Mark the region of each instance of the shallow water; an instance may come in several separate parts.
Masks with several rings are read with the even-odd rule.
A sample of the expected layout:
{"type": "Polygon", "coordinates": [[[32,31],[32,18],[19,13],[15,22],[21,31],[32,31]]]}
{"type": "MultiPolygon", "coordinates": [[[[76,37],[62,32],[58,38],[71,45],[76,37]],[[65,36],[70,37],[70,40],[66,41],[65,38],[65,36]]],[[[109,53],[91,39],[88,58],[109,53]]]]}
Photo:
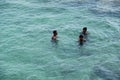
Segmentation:
{"type": "Polygon", "coordinates": [[[0,80],[120,80],[120,23],[120,0],[0,0],[0,80]],[[87,42],[83,46],[79,46],[77,42],[79,34],[84,26],[88,27],[89,34],[87,37],[87,42]],[[57,43],[52,43],[51,41],[52,31],[57,29],[59,38],[57,43]]]}

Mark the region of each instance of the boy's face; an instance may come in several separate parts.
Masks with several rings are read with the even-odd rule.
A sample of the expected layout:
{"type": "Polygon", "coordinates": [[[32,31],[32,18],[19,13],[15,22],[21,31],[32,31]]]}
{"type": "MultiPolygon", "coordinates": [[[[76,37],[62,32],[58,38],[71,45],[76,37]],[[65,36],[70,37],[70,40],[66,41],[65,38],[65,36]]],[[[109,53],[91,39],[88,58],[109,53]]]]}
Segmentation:
{"type": "Polygon", "coordinates": [[[54,35],[57,35],[57,32],[55,32],[54,35]]]}
{"type": "Polygon", "coordinates": [[[86,32],[88,30],[84,29],[83,28],[83,32],[86,32]]]}
{"type": "Polygon", "coordinates": [[[59,34],[57,33],[56,31],[55,35],[59,34]]]}

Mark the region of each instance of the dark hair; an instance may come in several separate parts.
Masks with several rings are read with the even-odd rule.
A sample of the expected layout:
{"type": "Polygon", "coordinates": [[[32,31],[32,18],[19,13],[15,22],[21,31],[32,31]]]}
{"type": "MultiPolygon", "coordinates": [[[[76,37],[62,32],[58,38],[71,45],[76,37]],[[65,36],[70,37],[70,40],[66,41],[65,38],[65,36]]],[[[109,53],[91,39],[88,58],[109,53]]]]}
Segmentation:
{"type": "Polygon", "coordinates": [[[79,38],[83,38],[83,35],[80,35],[79,38]]]}
{"type": "Polygon", "coordinates": [[[54,29],[53,34],[56,34],[57,32],[57,30],[55,30],[54,29]]]}
{"type": "Polygon", "coordinates": [[[85,27],[82,29],[87,31],[87,27],[85,27]]]}

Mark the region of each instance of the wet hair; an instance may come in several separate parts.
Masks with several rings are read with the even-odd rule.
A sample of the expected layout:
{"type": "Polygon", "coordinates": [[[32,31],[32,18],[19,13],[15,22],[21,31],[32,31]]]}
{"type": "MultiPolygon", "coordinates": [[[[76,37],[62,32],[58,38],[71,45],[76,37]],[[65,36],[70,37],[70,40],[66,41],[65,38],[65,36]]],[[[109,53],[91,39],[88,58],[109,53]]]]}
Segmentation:
{"type": "Polygon", "coordinates": [[[87,31],[87,27],[84,27],[83,30],[87,31]]]}
{"type": "Polygon", "coordinates": [[[57,30],[55,30],[54,29],[53,34],[56,34],[57,32],[57,30]]]}
{"type": "Polygon", "coordinates": [[[83,35],[80,35],[79,38],[83,38],[83,35]]]}

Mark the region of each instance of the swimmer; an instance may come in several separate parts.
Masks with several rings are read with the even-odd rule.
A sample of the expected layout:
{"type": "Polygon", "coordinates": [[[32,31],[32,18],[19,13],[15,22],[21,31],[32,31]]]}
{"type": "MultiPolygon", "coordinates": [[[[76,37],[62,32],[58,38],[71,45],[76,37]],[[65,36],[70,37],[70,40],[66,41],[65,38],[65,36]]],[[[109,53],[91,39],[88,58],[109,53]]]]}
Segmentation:
{"type": "Polygon", "coordinates": [[[56,41],[57,39],[57,33],[58,35],[57,30],[54,30],[53,33],[52,40],[56,41]]]}
{"type": "Polygon", "coordinates": [[[87,35],[88,34],[87,29],[87,27],[84,27],[82,33],[83,35],[87,35]]]}
{"type": "Polygon", "coordinates": [[[84,35],[80,35],[79,38],[78,43],[79,41],[80,45],[83,45],[84,41],[85,43],[86,41],[83,36],[84,35]]]}

